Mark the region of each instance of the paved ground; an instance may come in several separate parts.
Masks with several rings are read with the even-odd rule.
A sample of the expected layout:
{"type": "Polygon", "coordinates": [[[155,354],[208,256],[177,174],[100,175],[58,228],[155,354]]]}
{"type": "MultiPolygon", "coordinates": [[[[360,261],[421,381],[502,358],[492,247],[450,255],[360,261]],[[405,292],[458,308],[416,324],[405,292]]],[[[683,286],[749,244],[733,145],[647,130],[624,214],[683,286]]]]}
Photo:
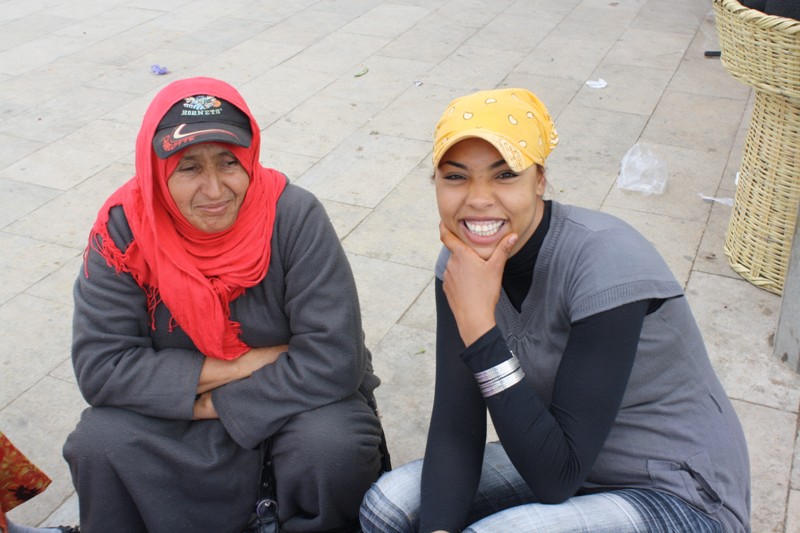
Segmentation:
{"type": "Polygon", "coordinates": [[[631,222],[656,244],[687,291],[715,364],[743,422],[749,442],[753,475],[753,531],[760,532],[800,531],[800,463],[795,465],[800,378],[773,357],[771,344],[780,310],[780,298],[743,281],[728,267],[721,248],[731,207],[699,197],[731,198],[749,116],[751,90],[731,78],[717,60],[703,57],[704,50],[717,49],[710,0],[267,0],[263,1],[109,0],[0,0],[0,340],[0,429],[55,479],[49,490],[10,514],[20,523],[75,523],[78,505],[59,449],[84,407],[69,362],[71,290],[91,222],[104,198],[132,174],[134,139],[145,107],[159,87],[182,76],[207,75],[223,78],[241,89],[265,131],[263,160],[322,198],[348,251],[359,285],[367,339],[383,382],[379,395],[396,464],[422,455],[431,396],[434,325],[432,270],[438,247],[430,162],[431,132],[441,110],[451,98],[481,88],[521,85],[537,92],[550,107],[562,139],[548,163],[551,198],[613,213],[631,222]],[[614,187],[621,157],[637,142],[647,142],[669,167],[669,184],[663,196],[646,196],[614,187]],[[153,63],[170,69],[164,77],[150,73],[153,63]],[[609,85],[599,90],[585,84],[601,78],[609,85]]]}

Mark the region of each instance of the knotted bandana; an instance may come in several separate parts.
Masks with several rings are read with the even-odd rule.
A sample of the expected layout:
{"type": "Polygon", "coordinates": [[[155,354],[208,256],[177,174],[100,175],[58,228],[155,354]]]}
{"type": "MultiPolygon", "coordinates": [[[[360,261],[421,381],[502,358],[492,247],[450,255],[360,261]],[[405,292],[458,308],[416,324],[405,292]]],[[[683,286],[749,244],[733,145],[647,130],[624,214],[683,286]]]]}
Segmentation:
{"type": "Polygon", "coordinates": [[[499,152],[512,170],[520,172],[534,164],[544,165],[546,158],[558,142],[558,135],[549,113],[543,103],[532,92],[519,88],[510,88],[482,91],[455,99],[447,107],[436,127],[433,154],[434,169],[438,166],[443,155],[456,143],[467,138],[480,138],[492,144],[499,152]]]}

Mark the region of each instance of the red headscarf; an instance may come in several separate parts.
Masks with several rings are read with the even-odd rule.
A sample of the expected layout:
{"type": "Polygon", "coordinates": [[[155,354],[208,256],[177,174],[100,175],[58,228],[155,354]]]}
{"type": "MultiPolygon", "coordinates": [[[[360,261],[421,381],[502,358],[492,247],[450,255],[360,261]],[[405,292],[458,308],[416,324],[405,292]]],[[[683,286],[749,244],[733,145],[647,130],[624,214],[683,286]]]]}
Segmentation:
{"type": "Polygon", "coordinates": [[[204,355],[227,360],[236,358],[250,349],[239,339],[240,325],[230,319],[229,304],[249,287],[256,285],[266,277],[270,256],[270,244],[278,199],[286,184],[286,178],[281,173],[260,165],[260,130],[242,97],[232,86],[219,80],[198,77],[172,82],[158,93],[145,114],[136,144],[135,175],[115,192],[104,204],[92,229],[88,245],[99,252],[116,271],[130,273],[147,295],[151,326],[155,327],[153,314],[158,302],[163,301],[172,314],[173,319],[188,335],[204,355]],[[253,139],[249,148],[225,145],[238,159],[250,177],[249,186],[235,222],[228,229],[215,233],[202,232],[190,224],[180,212],[168,191],[167,180],[177,166],[181,154],[163,160],[155,155],[152,142],[158,124],[170,107],[181,99],[200,94],[217,96],[233,104],[250,118],[253,139]],[[122,205],[134,239],[123,254],[109,236],[107,225],[110,208],[122,205]]]}

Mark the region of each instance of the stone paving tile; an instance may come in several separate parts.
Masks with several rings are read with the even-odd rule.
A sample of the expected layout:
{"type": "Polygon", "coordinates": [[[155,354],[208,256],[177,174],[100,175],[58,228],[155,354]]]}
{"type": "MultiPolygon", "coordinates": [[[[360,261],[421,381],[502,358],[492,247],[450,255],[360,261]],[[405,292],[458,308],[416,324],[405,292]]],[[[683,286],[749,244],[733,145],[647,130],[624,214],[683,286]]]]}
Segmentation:
{"type": "Polygon", "coordinates": [[[352,20],[366,13],[375,7],[385,2],[381,0],[322,0],[312,6],[312,10],[318,10],[323,12],[336,13],[340,13],[352,20]]]}
{"type": "Polygon", "coordinates": [[[678,66],[693,36],[682,33],[670,33],[662,31],[654,31],[628,28],[620,37],[614,46],[610,49],[606,59],[609,63],[639,67],[673,70],[678,66]]]}
{"type": "MultiPolygon", "coordinates": [[[[125,3],[123,0],[94,0],[82,2],[78,2],[66,3],[55,0],[45,0],[42,2],[48,5],[47,11],[55,15],[74,18],[78,20],[88,19],[94,17],[100,16],[109,10],[125,3]]],[[[125,25],[123,21],[120,25],[125,25]]]]}
{"type": "Polygon", "coordinates": [[[344,239],[353,232],[372,211],[370,208],[343,203],[322,199],[322,202],[328,214],[336,232],[340,239],[344,239]]]}
{"type": "Polygon", "coordinates": [[[435,280],[431,280],[429,284],[407,310],[398,323],[402,325],[435,333],[436,329],[435,296],[435,280]]]}
{"type": "Polygon", "coordinates": [[[284,65],[278,65],[269,69],[241,86],[241,92],[262,129],[268,128],[262,135],[262,150],[272,148],[286,151],[283,141],[279,143],[270,126],[336,80],[336,76],[327,73],[317,72],[311,72],[284,65]]]}
{"type": "Polygon", "coordinates": [[[405,176],[409,168],[416,166],[430,151],[429,143],[384,135],[362,129],[342,142],[317,164],[300,178],[297,183],[315,193],[318,197],[364,207],[375,208],[397,185],[405,176]]]}
{"type": "MultiPolygon", "coordinates": [[[[352,20],[352,16],[344,11],[323,11],[319,9],[303,9],[284,18],[259,34],[254,36],[255,40],[279,43],[298,46],[304,48],[309,46],[343,26],[352,20]]],[[[307,2],[314,5],[318,2],[307,2]]],[[[283,2],[288,5],[295,3],[283,2]]]]}
{"type": "Polygon", "coordinates": [[[596,1],[582,2],[571,11],[558,26],[558,33],[563,37],[592,44],[602,50],[607,50],[613,47],[627,29],[637,13],[633,4],[620,2],[613,6],[613,2],[596,1]],[[619,9],[622,6],[631,8],[619,9]]]}
{"type": "Polygon", "coordinates": [[[430,163],[426,161],[405,177],[344,241],[346,249],[354,253],[407,265],[428,269],[435,263],[440,247],[438,236],[438,217],[435,200],[435,191],[431,179],[430,163]]]}
{"type": "MultiPolygon", "coordinates": [[[[0,229],[4,227],[51,200],[58,195],[58,191],[50,188],[27,184],[12,180],[0,178],[0,229]]],[[[0,146],[3,146],[3,136],[0,136],[0,146]]]]}
{"type": "Polygon", "coordinates": [[[788,509],[786,518],[785,527],[783,531],[787,532],[798,531],[800,530],[800,491],[796,490],[791,490],[789,496],[788,509]]]}
{"type": "Polygon", "coordinates": [[[205,58],[186,72],[186,76],[200,75],[223,78],[236,85],[246,83],[264,74],[271,67],[280,65],[286,60],[295,56],[301,49],[297,45],[251,40],[242,43],[211,58],[205,58]],[[261,59],[254,62],[253,57],[261,59]]]}
{"type": "Polygon", "coordinates": [[[377,344],[403,315],[408,307],[417,300],[418,296],[434,277],[432,271],[359,255],[347,253],[356,279],[363,319],[363,327],[365,331],[367,346],[371,349],[377,344]],[[402,284],[397,283],[397,280],[403,280],[402,284]]]}
{"type": "Polygon", "coordinates": [[[585,84],[585,82],[567,78],[561,78],[523,72],[515,70],[508,75],[498,87],[536,87],[536,94],[543,102],[547,102],[547,109],[558,127],[560,123],[559,118],[585,84]]]}
{"type": "Polygon", "coordinates": [[[0,171],[0,176],[27,183],[51,187],[57,189],[66,190],[77,185],[87,178],[114,162],[132,149],[129,129],[119,123],[107,121],[94,121],[0,171]]]}
{"type": "Polygon", "coordinates": [[[268,167],[276,169],[285,174],[291,182],[295,182],[301,176],[318,162],[319,158],[297,154],[282,151],[279,149],[280,145],[270,134],[270,130],[262,131],[262,145],[261,154],[262,164],[268,167]]]}
{"type": "Polygon", "coordinates": [[[566,35],[560,30],[549,35],[546,41],[532,51],[515,67],[513,71],[559,78],[565,78],[582,85],[586,81],[590,79],[592,74],[611,48],[614,42],[596,42],[589,36],[576,36],[566,35]]]}
{"type": "Polygon", "coordinates": [[[0,123],[0,133],[40,143],[51,143],[94,121],[113,109],[119,104],[119,92],[115,90],[80,86],[66,90],[58,96],[40,103],[33,114],[25,113],[18,114],[0,123]]]}
{"type": "Polygon", "coordinates": [[[296,107],[279,120],[270,125],[268,133],[271,138],[280,139],[280,149],[287,152],[319,158],[323,158],[370,120],[381,108],[380,104],[358,102],[336,98],[319,96],[306,101],[296,107]]]}
{"type": "Polygon", "coordinates": [[[664,163],[667,169],[666,190],[661,194],[645,194],[620,188],[616,185],[610,192],[604,205],[622,207],[639,211],[696,221],[704,223],[708,220],[711,204],[702,200],[701,195],[714,196],[718,188],[724,169],[724,162],[715,154],[703,151],[652,143],[643,144],[652,151],[653,155],[664,163]]]}
{"type": "Polygon", "coordinates": [[[340,75],[347,73],[358,67],[373,53],[377,51],[390,41],[385,37],[354,34],[338,30],[323,38],[287,60],[285,64],[292,67],[340,75]]]}
{"type": "Polygon", "coordinates": [[[77,524],[79,523],[77,512],[78,504],[78,500],[77,493],[74,492],[43,521],[41,521],[41,526],[45,526],[77,524]]]}
{"type": "Polygon", "coordinates": [[[536,18],[536,22],[533,26],[528,18],[510,10],[502,13],[490,21],[469,38],[467,45],[474,47],[482,47],[513,52],[532,49],[544,41],[561,19],[559,14],[548,11],[543,12],[536,18]]]}
{"type": "Polygon", "coordinates": [[[592,80],[603,80],[608,84],[605,88],[597,89],[584,85],[579,92],[575,101],[584,107],[594,107],[607,110],[628,113],[640,114],[648,116],[653,112],[673,75],[673,69],[634,66],[615,63],[608,57],[600,63],[590,76],[592,80]]]}
{"type": "Polygon", "coordinates": [[[6,407],[16,401],[23,394],[38,383],[42,376],[47,374],[69,357],[71,333],[71,306],[53,301],[26,295],[20,295],[0,307],[0,338],[3,344],[3,349],[0,353],[0,366],[3,370],[3,386],[0,390],[0,409],[4,412],[6,407]]]}
{"type": "Polygon", "coordinates": [[[482,0],[451,0],[440,6],[437,12],[442,15],[450,19],[455,23],[470,27],[481,28],[492,21],[508,7],[513,3],[512,0],[494,0],[491,2],[486,2],[482,0]]]}
{"type": "MultiPolygon", "coordinates": [[[[712,207],[706,228],[695,259],[694,270],[736,279],[741,279],[730,266],[722,247],[733,207],[722,203],[715,202],[712,207]]],[[[716,198],[727,201],[733,201],[733,191],[727,191],[719,190],[716,198]]]]}
{"type": "Polygon", "coordinates": [[[14,47],[0,53],[0,73],[19,75],[47,65],[52,61],[70,53],[80,50],[85,45],[81,39],[73,37],[62,36],[50,33],[42,37],[14,47]]]}
{"type": "Polygon", "coordinates": [[[346,99],[350,98],[363,102],[371,102],[388,105],[394,102],[400,94],[415,86],[415,82],[426,78],[436,65],[430,62],[382,56],[378,53],[369,58],[355,70],[353,75],[340,78],[326,87],[320,94],[346,99]]]}
{"type": "Polygon", "coordinates": [[[729,396],[775,409],[796,413],[800,404],[800,375],[793,373],[773,355],[773,340],[780,307],[780,299],[777,295],[761,290],[741,279],[716,276],[695,271],[685,291],[704,337],[709,354],[729,396]]]}
{"type": "Polygon", "coordinates": [[[62,266],[68,261],[81,253],[77,250],[43,242],[4,232],[0,232],[0,249],[5,251],[0,257],[0,271],[3,275],[3,283],[0,287],[0,309],[4,308],[4,304],[25,290],[25,288],[39,281],[62,266]]]}
{"type": "Polygon", "coordinates": [[[438,63],[444,60],[457,48],[477,32],[477,27],[462,23],[439,11],[435,11],[425,18],[419,21],[407,31],[394,39],[379,51],[380,55],[438,63]]]}
{"type": "Polygon", "coordinates": [[[458,48],[447,58],[437,65],[436,69],[428,73],[427,82],[447,87],[458,88],[464,93],[486,87],[496,87],[506,76],[509,71],[525,56],[524,52],[503,50],[499,48],[491,48],[480,45],[472,45],[468,42],[458,48]]]}
{"type": "MultiPolygon", "coordinates": [[[[46,300],[50,300],[57,304],[64,306],[69,312],[70,318],[73,304],[72,290],[77,277],[83,274],[83,260],[82,253],[78,253],[74,258],[65,262],[63,266],[55,270],[37,282],[29,286],[23,294],[37,297],[46,300]]],[[[63,373],[59,373],[60,378],[65,379],[63,373]]],[[[72,374],[71,364],[70,366],[68,374],[72,374]]]]}
{"type": "MultiPolygon", "coordinates": [[[[793,461],[790,481],[792,488],[800,490],[800,440],[796,437],[800,437],[800,429],[798,429],[798,434],[796,435],[795,442],[794,456],[793,461]]],[[[797,511],[800,511],[798,507],[797,511]]]]}
{"type": "Polygon", "coordinates": [[[774,410],[763,406],[741,401],[735,401],[734,406],[741,419],[748,445],[751,465],[752,489],[751,506],[752,532],[789,532],[797,530],[784,528],[786,502],[789,490],[788,480],[795,440],[797,413],[774,410]]]}
{"type": "Polygon", "coordinates": [[[711,8],[710,4],[706,2],[687,1],[681,2],[663,2],[656,0],[650,0],[645,9],[640,10],[636,17],[631,23],[631,27],[644,30],[663,31],[674,33],[680,33],[695,34],[700,21],[711,8]]]}
{"type": "Polygon", "coordinates": [[[362,15],[356,18],[340,29],[345,32],[393,39],[404,33],[421,19],[430,14],[430,9],[414,6],[401,5],[389,3],[377,5],[362,15]]]}
{"type": "Polygon", "coordinates": [[[267,22],[273,24],[277,24],[296,14],[305,10],[317,3],[316,0],[294,0],[290,2],[283,0],[263,0],[256,3],[249,3],[240,7],[234,7],[228,11],[229,17],[247,20],[255,20],[267,22]]]}
{"type": "Polygon", "coordinates": [[[78,38],[85,43],[88,39],[93,43],[99,43],[118,34],[146,23],[158,17],[160,13],[154,10],[128,6],[119,6],[106,10],[102,10],[89,17],[84,13],[77,12],[70,13],[79,18],[79,22],[72,21],[70,25],[58,29],[54,33],[62,36],[78,38]]]}
{"type": "Polygon", "coordinates": [[[55,16],[48,14],[39,13],[25,16],[13,21],[5,21],[0,24],[0,50],[7,50],[72,25],[76,22],[73,19],[55,16]]]}
{"type": "MultiPolygon", "coordinates": [[[[433,84],[428,81],[427,77],[423,76],[405,89],[396,99],[377,114],[369,122],[370,131],[417,140],[427,143],[430,149],[430,140],[442,109],[452,100],[460,95],[458,91],[448,87],[444,87],[433,84]]],[[[429,170],[432,175],[432,169],[429,164],[429,170]]]]}
{"type": "Polygon", "coordinates": [[[3,95],[3,105],[1,109],[5,110],[5,106],[14,106],[13,111],[19,112],[38,105],[43,102],[59,96],[62,92],[85,85],[97,76],[99,65],[78,57],[58,57],[55,61],[26,73],[24,76],[10,75],[0,82],[0,89],[3,95]]]}
{"type": "Polygon", "coordinates": [[[712,150],[726,155],[729,151],[745,109],[745,103],[741,100],[690,94],[671,87],[666,91],[642,135],[642,141],[658,142],[686,148],[712,150]],[[675,120],[675,116],[681,116],[683,120],[675,120]]]}
{"type": "Polygon", "coordinates": [[[5,228],[6,232],[45,242],[81,250],[86,246],[90,228],[96,217],[100,207],[108,196],[131,177],[134,172],[132,165],[116,162],[35,210],[27,214],[5,228]],[[58,214],[57,219],[53,214],[58,214]]]}
{"type": "Polygon", "coordinates": [[[382,383],[376,391],[376,396],[382,415],[393,464],[400,465],[419,458],[424,454],[429,416],[433,399],[433,389],[435,362],[435,333],[401,325],[394,325],[374,350],[374,364],[376,373],[380,376],[382,383]]]}

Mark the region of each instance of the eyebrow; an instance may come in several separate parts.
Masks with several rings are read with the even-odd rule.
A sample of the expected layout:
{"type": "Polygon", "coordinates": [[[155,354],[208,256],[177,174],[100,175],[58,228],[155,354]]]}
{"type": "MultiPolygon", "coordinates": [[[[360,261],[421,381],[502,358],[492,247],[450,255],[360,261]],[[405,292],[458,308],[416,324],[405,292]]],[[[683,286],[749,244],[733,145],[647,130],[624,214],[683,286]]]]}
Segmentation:
{"type": "MultiPolygon", "coordinates": [[[[446,164],[460,168],[464,170],[468,170],[467,165],[450,160],[448,160],[441,163],[440,166],[446,164]]],[[[490,165],[489,168],[492,169],[497,168],[506,164],[506,162],[503,158],[490,165]]]]}

